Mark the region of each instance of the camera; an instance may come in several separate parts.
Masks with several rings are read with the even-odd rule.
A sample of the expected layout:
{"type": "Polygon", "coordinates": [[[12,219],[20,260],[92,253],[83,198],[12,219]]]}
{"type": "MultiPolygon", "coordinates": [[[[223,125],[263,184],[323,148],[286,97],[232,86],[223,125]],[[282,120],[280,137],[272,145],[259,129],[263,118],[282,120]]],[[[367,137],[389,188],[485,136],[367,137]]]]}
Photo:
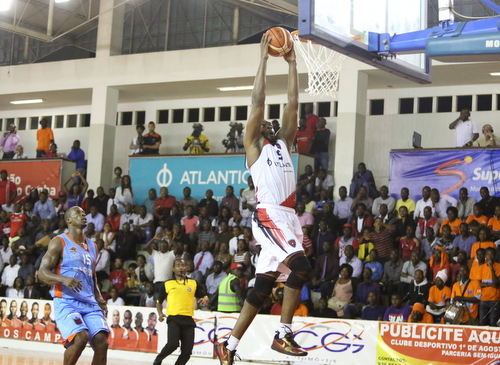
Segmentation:
{"type": "Polygon", "coordinates": [[[229,150],[234,153],[236,152],[236,129],[239,123],[235,122],[230,122],[229,124],[230,130],[227,134],[226,136],[227,138],[222,140],[222,144],[226,149],[226,154],[229,150]]]}

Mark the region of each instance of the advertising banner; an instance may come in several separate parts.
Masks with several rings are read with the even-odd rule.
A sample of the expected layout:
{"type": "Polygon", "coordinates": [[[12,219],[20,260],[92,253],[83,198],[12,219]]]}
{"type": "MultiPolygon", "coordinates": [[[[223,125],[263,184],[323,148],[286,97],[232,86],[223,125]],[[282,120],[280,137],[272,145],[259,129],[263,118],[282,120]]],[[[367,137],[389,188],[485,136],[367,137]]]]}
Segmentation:
{"type": "MultiPolygon", "coordinates": [[[[214,194],[214,199],[219,201],[226,195],[225,190],[228,185],[233,186],[235,195],[239,197],[240,189],[248,187],[247,180],[250,175],[249,171],[245,168],[245,155],[206,155],[202,156],[142,157],[130,157],[130,174],[134,191],[135,204],[141,204],[148,196],[149,189],[155,188],[159,197],[160,187],[167,187],[170,194],[179,199],[183,197],[183,190],[186,186],[191,188],[191,196],[199,200],[204,199],[206,190],[211,189],[214,194]]],[[[293,153],[292,159],[296,172],[298,155],[293,153]]]]}
{"type": "Polygon", "coordinates": [[[61,176],[62,160],[53,160],[45,159],[43,160],[19,160],[8,162],[4,161],[0,162],[0,170],[6,170],[8,174],[8,180],[15,184],[17,188],[17,196],[15,201],[18,201],[30,194],[32,188],[47,189],[51,198],[56,198],[60,188],[61,182],[61,176]]]}
{"type": "Polygon", "coordinates": [[[459,190],[463,187],[468,188],[469,196],[481,201],[480,188],[484,186],[488,187],[491,195],[500,196],[500,149],[450,149],[448,150],[422,150],[390,151],[390,190],[393,196],[399,199],[400,188],[407,187],[410,191],[410,197],[416,201],[421,198],[421,190],[425,186],[438,189],[441,194],[448,194],[458,199],[459,190]]]}
{"type": "MultiPolygon", "coordinates": [[[[238,346],[238,354],[243,361],[320,364],[406,365],[500,365],[500,328],[430,324],[395,323],[372,321],[332,319],[309,317],[295,317],[293,326],[296,341],[309,353],[305,357],[297,358],[278,353],[270,348],[280,317],[271,315],[257,315],[238,346]]],[[[158,322],[156,308],[124,306],[108,306],[109,344],[110,350],[156,353],[166,344],[167,322],[158,322]]],[[[0,338],[41,342],[62,343],[62,338],[54,318],[52,301],[22,299],[0,298],[0,338]]],[[[194,319],[196,324],[193,357],[214,358],[213,345],[214,340],[223,341],[231,334],[239,314],[227,314],[215,312],[195,311],[194,319]]],[[[173,354],[181,353],[178,348],[173,354]]]]}

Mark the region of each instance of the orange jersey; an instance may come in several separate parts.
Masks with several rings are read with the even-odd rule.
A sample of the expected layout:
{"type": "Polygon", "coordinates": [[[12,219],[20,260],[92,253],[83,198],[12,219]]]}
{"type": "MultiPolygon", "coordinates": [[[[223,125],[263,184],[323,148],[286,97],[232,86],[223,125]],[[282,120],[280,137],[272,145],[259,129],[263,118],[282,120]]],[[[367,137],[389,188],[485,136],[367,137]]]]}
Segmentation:
{"type": "Polygon", "coordinates": [[[490,219],[489,220],[487,225],[492,227],[492,231],[500,231],[500,221],[497,217],[493,217],[490,219]]]}
{"type": "Polygon", "coordinates": [[[476,255],[476,251],[480,248],[487,249],[485,248],[491,247],[495,249],[497,248],[494,242],[488,241],[484,242],[478,241],[472,246],[471,251],[470,257],[474,259],[476,255]]]}
{"type": "MultiPolygon", "coordinates": [[[[432,315],[426,312],[425,312],[421,321],[417,322],[418,323],[434,323],[432,315]]],[[[413,310],[408,318],[408,323],[412,322],[412,317],[414,312],[413,310]]]]}
{"type": "Polygon", "coordinates": [[[484,226],[487,226],[488,224],[488,217],[484,215],[479,216],[481,217],[476,217],[476,216],[472,214],[467,217],[466,223],[469,224],[473,221],[475,220],[476,221],[480,224],[484,226]]]}
{"type": "Polygon", "coordinates": [[[459,219],[455,219],[453,222],[449,222],[449,219],[447,219],[442,222],[439,232],[442,233],[443,226],[447,224],[451,227],[451,233],[455,235],[461,234],[460,233],[460,224],[463,222],[459,219]]]}
{"type": "Polygon", "coordinates": [[[474,259],[471,265],[470,270],[470,274],[469,276],[471,280],[476,280],[481,281],[483,273],[482,275],[483,268],[486,264],[484,263],[480,265],[477,259],[474,259]]]}
{"type": "Polygon", "coordinates": [[[444,286],[443,289],[439,290],[437,286],[435,285],[430,288],[429,292],[428,301],[433,303],[438,306],[445,306],[447,299],[448,301],[451,297],[451,290],[448,286],[444,286]]]}
{"type": "MultiPolygon", "coordinates": [[[[464,291],[465,285],[461,285],[461,282],[457,282],[453,285],[452,294],[452,298],[455,298],[457,296],[461,296],[470,298],[472,297],[481,296],[481,287],[479,281],[474,280],[470,280],[467,286],[467,288],[463,294],[461,293],[464,291]]],[[[471,315],[474,319],[478,317],[478,311],[479,305],[476,303],[465,303],[468,307],[471,315]]],[[[464,311],[464,316],[461,323],[466,323],[469,319],[469,315],[468,311],[464,311]]]]}
{"type": "MultiPolygon", "coordinates": [[[[481,301],[491,301],[500,300],[500,288],[496,288],[492,286],[488,286],[486,287],[482,287],[481,301]]],[[[482,268],[481,275],[482,273],[481,279],[481,283],[489,284],[493,283],[492,278],[492,274],[491,269],[486,263],[480,267],[482,268]]],[[[493,265],[493,270],[496,276],[500,276],[500,264],[495,262],[493,265]]]]}

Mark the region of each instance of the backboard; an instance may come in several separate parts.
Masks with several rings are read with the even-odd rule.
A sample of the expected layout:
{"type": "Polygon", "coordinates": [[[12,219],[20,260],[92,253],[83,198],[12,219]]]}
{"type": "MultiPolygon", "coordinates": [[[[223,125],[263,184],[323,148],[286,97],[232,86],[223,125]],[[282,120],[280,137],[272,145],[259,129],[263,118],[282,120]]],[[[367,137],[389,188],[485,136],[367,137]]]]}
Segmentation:
{"type": "Polygon", "coordinates": [[[368,51],[368,32],[397,34],[425,29],[427,21],[427,0],[299,0],[299,37],[314,41],[335,51],[401,77],[423,84],[431,83],[430,64],[425,55],[419,54],[406,55],[395,58],[379,56],[375,53],[368,51]]]}

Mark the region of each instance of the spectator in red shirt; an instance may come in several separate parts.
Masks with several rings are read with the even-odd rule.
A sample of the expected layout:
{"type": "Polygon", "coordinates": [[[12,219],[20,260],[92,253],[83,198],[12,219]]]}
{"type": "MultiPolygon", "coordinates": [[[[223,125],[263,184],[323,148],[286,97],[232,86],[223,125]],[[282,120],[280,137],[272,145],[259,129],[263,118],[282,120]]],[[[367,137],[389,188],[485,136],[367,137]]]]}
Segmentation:
{"type": "Polygon", "coordinates": [[[309,131],[310,130],[312,134],[317,128],[317,124],[319,120],[318,116],[314,114],[313,113],[313,105],[312,103],[308,103],[306,104],[305,105],[305,111],[306,127],[309,131]]]}
{"type": "Polygon", "coordinates": [[[1,181],[0,182],[0,205],[7,205],[9,208],[17,195],[17,188],[14,182],[8,180],[8,173],[5,169],[0,172],[1,181]]]}
{"type": "Polygon", "coordinates": [[[193,206],[189,205],[186,208],[186,213],[187,215],[181,219],[181,224],[184,228],[186,234],[188,235],[196,231],[196,228],[199,224],[199,220],[197,216],[194,216],[194,210],[193,206]]]}
{"type": "Polygon", "coordinates": [[[406,261],[410,259],[413,251],[420,252],[420,242],[415,236],[415,229],[413,225],[409,225],[406,229],[406,236],[402,237],[400,240],[401,254],[401,258],[406,261]]]}
{"type": "Polygon", "coordinates": [[[11,214],[10,219],[10,237],[14,237],[18,235],[18,231],[19,227],[24,226],[27,219],[26,215],[21,211],[21,205],[17,202],[14,206],[14,213],[11,214]]]}
{"type": "Polygon", "coordinates": [[[118,290],[119,295],[125,295],[127,291],[128,287],[127,282],[128,278],[127,277],[127,271],[123,267],[123,260],[120,258],[115,258],[115,270],[112,271],[110,275],[110,281],[114,287],[118,290]]]}
{"type": "Polygon", "coordinates": [[[229,208],[232,216],[234,210],[239,209],[239,202],[238,198],[234,195],[234,190],[233,186],[230,185],[226,187],[226,195],[222,200],[220,205],[220,209],[225,206],[229,208]]]}
{"type": "Polygon", "coordinates": [[[159,218],[163,216],[168,216],[170,213],[171,208],[172,208],[176,201],[175,197],[171,195],[168,195],[169,192],[167,187],[162,187],[160,190],[160,197],[156,199],[155,204],[154,211],[154,215],[159,218]]]}
{"type": "Polygon", "coordinates": [[[105,222],[110,224],[112,233],[113,232],[117,232],[119,230],[120,224],[121,215],[118,212],[116,204],[112,204],[110,208],[110,214],[106,217],[105,222]]]}
{"type": "Polygon", "coordinates": [[[302,117],[299,121],[299,125],[298,129],[296,133],[296,138],[295,142],[297,149],[298,153],[309,153],[311,149],[313,137],[313,132],[309,129],[307,129],[306,122],[306,118],[302,117]]]}

